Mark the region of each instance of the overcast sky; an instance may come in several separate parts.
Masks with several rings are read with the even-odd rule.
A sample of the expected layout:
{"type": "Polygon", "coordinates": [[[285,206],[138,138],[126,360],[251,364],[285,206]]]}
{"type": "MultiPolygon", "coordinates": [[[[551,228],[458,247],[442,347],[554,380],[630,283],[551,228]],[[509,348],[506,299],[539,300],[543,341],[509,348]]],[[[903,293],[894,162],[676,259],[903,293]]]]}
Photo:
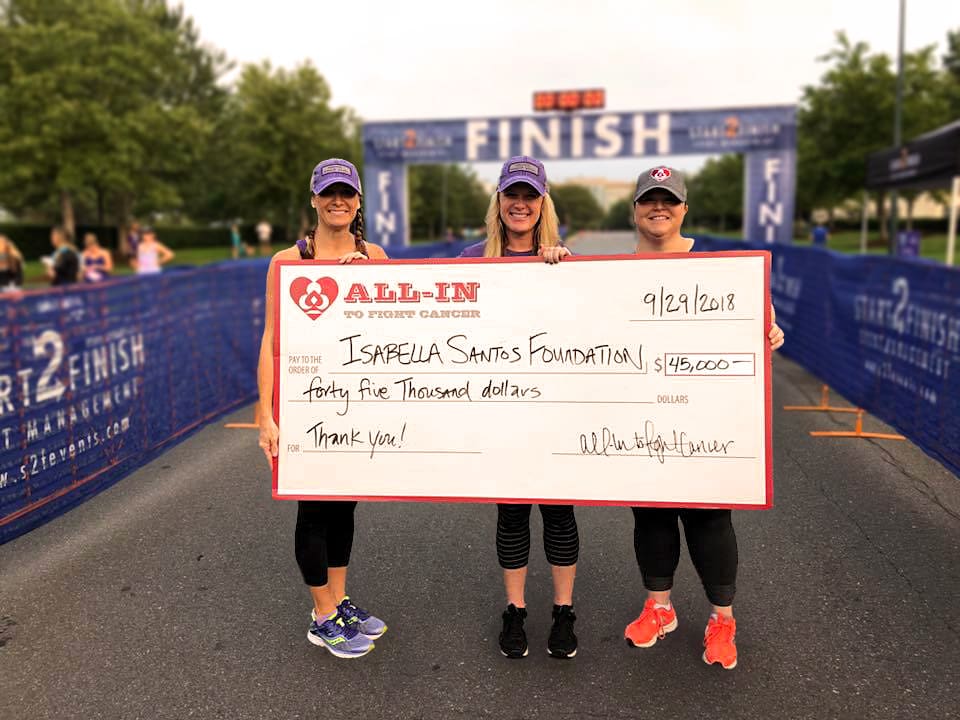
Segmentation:
{"type": "MultiPolygon", "coordinates": [[[[899,0],[576,0],[483,0],[475,3],[456,0],[274,0],[253,3],[183,0],[185,11],[196,21],[204,41],[223,50],[239,64],[269,59],[274,65],[291,68],[309,58],[329,82],[335,105],[349,105],[365,120],[449,118],[530,115],[534,90],[603,87],[611,112],[714,108],[744,105],[792,104],[799,100],[803,86],[817,82],[826,67],[815,59],[834,47],[836,30],[896,57],[899,0]]],[[[905,49],[909,50],[936,43],[942,56],[947,29],[960,29],[960,3],[956,0],[907,0],[905,49]]],[[[547,169],[553,180],[584,174],[620,179],[635,177],[643,158],[599,161],[560,161],[547,169]]],[[[702,164],[704,157],[688,156],[661,159],[690,171],[702,164]]],[[[500,167],[482,163],[474,166],[483,179],[494,180],[500,167]]]]}

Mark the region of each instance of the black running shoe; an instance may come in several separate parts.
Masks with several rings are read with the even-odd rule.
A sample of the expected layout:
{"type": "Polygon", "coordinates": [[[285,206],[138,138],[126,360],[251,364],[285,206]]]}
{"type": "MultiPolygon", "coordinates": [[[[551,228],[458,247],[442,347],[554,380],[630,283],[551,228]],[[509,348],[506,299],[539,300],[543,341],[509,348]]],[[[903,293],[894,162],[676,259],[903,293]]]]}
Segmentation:
{"type": "Polygon", "coordinates": [[[564,605],[554,605],[552,613],[553,622],[548,641],[548,651],[551,656],[557,658],[573,658],[577,652],[577,637],[574,632],[574,625],[576,618],[572,606],[564,605]]]}
{"type": "Polygon", "coordinates": [[[517,608],[511,603],[502,614],[503,623],[499,641],[501,653],[508,658],[520,659],[527,656],[528,652],[527,638],[524,629],[524,621],[527,616],[526,608],[517,608]]]}

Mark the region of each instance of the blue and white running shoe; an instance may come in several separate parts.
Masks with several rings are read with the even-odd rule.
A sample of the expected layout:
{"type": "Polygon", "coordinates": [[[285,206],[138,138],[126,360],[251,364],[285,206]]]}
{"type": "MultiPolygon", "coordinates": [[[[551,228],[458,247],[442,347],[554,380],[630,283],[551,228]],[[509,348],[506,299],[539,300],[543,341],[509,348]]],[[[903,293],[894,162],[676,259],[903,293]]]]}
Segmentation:
{"type": "MultiPolygon", "coordinates": [[[[372,640],[379,638],[388,630],[387,625],[381,620],[353,603],[346,595],[337,608],[337,618],[342,621],[345,626],[357,629],[359,633],[372,640]]],[[[316,613],[312,609],[311,614],[312,619],[316,621],[316,613]]]]}
{"type": "Polygon", "coordinates": [[[337,608],[339,617],[343,619],[345,625],[357,627],[360,633],[372,640],[381,637],[387,630],[387,625],[381,620],[353,603],[346,595],[337,608]]]}
{"type": "Polygon", "coordinates": [[[374,647],[374,643],[357,629],[344,623],[338,615],[320,622],[315,619],[311,624],[307,634],[308,640],[315,645],[324,647],[337,657],[344,658],[355,658],[368,654],[374,647]]]}

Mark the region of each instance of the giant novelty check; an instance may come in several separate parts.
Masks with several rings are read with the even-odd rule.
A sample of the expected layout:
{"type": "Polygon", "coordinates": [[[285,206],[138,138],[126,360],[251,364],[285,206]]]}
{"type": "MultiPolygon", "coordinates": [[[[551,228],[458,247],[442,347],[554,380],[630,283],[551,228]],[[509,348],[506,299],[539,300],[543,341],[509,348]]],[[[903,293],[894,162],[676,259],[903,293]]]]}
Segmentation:
{"type": "Polygon", "coordinates": [[[537,502],[759,508],[772,505],[769,327],[768,253],[741,253],[571,258],[551,267],[538,259],[368,262],[346,265],[283,261],[276,276],[274,413],[280,428],[279,456],[273,473],[276,498],[537,502]]]}

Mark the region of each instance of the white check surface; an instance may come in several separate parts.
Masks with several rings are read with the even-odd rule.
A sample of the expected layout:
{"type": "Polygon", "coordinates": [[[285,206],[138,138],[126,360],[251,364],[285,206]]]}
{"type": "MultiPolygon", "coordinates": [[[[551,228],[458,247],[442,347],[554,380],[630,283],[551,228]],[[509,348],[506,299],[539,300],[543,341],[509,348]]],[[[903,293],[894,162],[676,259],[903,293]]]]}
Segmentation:
{"type": "Polygon", "coordinates": [[[541,262],[322,265],[303,263],[280,265],[278,387],[280,449],[276,497],[371,497],[389,499],[531,499],[597,502],[743,506],[767,504],[768,444],[764,256],[695,255],[634,259],[582,259],[549,266],[541,262]]]}

